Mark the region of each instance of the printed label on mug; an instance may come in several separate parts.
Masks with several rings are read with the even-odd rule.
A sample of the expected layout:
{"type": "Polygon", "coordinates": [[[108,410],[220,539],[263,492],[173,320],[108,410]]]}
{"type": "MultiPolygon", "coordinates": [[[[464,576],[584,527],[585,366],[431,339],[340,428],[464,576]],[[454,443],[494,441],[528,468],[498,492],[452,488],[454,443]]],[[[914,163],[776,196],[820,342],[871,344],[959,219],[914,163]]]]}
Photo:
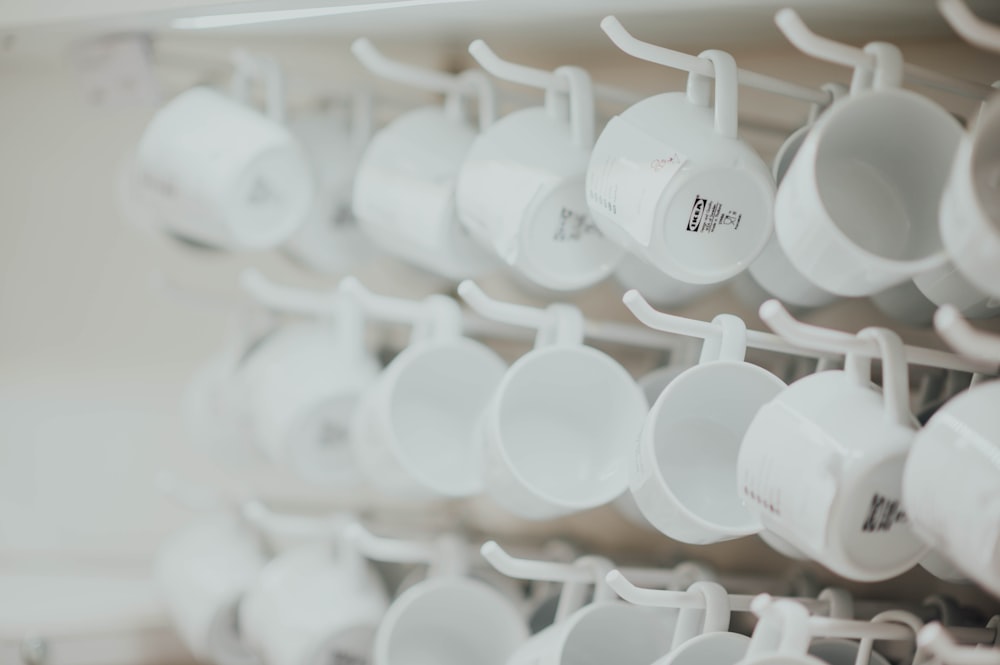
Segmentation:
{"type": "Polygon", "coordinates": [[[662,193],[687,160],[686,156],[654,137],[638,129],[628,121],[617,116],[609,121],[605,134],[614,137],[613,150],[595,155],[587,176],[586,192],[588,204],[611,219],[644,245],[649,245],[655,220],[656,205],[662,193]]]}
{"type": "Polygon", "coordinates": [[[742,214],[736,210],[727,208],[720,202],[711,200],[700,195],[696,194],[690,210],[686,226],[686,231],[696,233],[713,233],[719,230],[737,230],[742,220],[742,214]]]}

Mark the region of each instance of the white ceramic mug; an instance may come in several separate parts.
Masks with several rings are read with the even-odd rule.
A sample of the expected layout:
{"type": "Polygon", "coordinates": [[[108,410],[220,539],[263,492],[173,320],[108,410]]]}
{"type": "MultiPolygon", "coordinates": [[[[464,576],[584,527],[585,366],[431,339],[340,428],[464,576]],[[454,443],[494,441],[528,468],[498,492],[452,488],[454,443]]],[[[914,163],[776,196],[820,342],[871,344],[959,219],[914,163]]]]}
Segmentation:
{"type": "Polygon", "coordinates": [[[431,556],[429,577],[407,588],[394,600],[378,628],[372,661],[373,665],[410,665],[417,663],[440,665],[464,665],[478,663],[485,665],[506,665],[511,655],[528,637],[528,627],[521,607],[503,590],[469,576],[469,563],[462,540],[446,537],[438,541],[435,553],[431,556]]]}
{"type": "Polygon", "coordinates": [[[460,170],[456,192],[459,218],[468,230],[512,269],[540,286],[561,292],[589,287],[610,275],[622,257],[623,250],[604,236],[591,219],[584,194],[584,178],[594,137],[594,96],[589,75],[578,67],[560,67],[553,72],[553,85],[563,80],[569,87],[568,97],[552,89],[547,90],[545,106],[518,110],[496,121],[477,136],[460,170]]]}
{"type": "Polygon", "coordinates": [[[240,607],[240,623],[249,641],[261,654],[268,665],[328,665],[332,663],[366,663],[370,661],[376,630],[388,606],[387,595],[375,570],[346,540],[342,539],[335,551],[329,544],[301,546],[281,553],[268,563],[256,580],[240,607]]]}
{"type": "Polygon", "coordinates": [[[668,650],[677,613],[656,608],[642,607],[617,601],[602,578],[612,567],[608,561],[595,557],[584,557],[573,564],[588,569],[594,573],[592,600],[587,603],[587,592],[592,584],[566,583],[560,595],[554,623],[534,635],[512,654],[506,665],[584,665],[597,662],[612,662],[622,665],[647,665],[668,650]]]}
{"type": "Polygon", "coordinates": [[[763,249],[772,231],[774,183],[766,163],[738,137],[737,99],[738,95],[737,68],[731,55],[715,50],[700,54],[715,66],[715,109],[710,108],[711,80],[692,73],[688,80],[687,93],[666,93],[643,100],[610,120],[594,146],[587,172],[587,202],[596,223],[609,237],[670,276],[691,284],[719,283],[743,271],[763,249]]]}
{"type": "MultiPolygon", "coordinates": [[[[837,296],[817,286],[798,270],[785,254],[776,236],[772,234],[761,253],[749,267],[748,272],[757,283],[770,294],[787,304],[797,307],[822,307],[836,300],[837,296]]],[[[784,176],[820,114],[825,109],[815,104],[811,107],[807,123],[787,137],[772,161],[772,173],[779,186],[784,176]]],[[[843,97],[847,90],[839,84],[826,84],[821,88],[830,94],[831,103],[843,97]]]]}
{"type": "Polygon", "coordinates": [[[786,388],[784,382],[763,368],[746,362],[746,327],[742,320],[732,315],[721,315],[713,320],[721,329],[717,337],[707,339],[698,365],[686,370],[666,387],[653,405],[645,422],[630,475],[630,490],[641,512],[654,527],[674,539],[689,543],[705,544],[749,535],[761,531],[760,521],[745,504],[736,484],[736,461],[745,431],[761,408],[786,388]]]}
{"type": "MultiPolygon", "coordinates": [[[[496,263],[492,256],[473,239],[459,221],[455,201],[455,187],[459,169],[477,134],[476,128],[466,119],[462,97],[465,91],[457,91],[449,96],[444,107],[429,106],[410,111],[395,119],[373,136],[362,156],[355,176],[352,203],[354,212],[363,231],[382,249],[427,271],[454,280],[480,275],[495,268],[496,263]]],[[[479,98],[479,131],[492,124],[494,113],[492,95],[481,94],[479,98]]],[[[464,73],[465,79],[492,90],[481,72],[469,71],[464,73]]]]}
{"type": "Polygon", "coordinates": [[[971,578],[995,593],[1000,593],[1000,501],[996,491],[1000,478],[1000,410],[1000,383],[991,381],[976,385],[947,402],[917,434],[905,465],[902,488],[903,505],[915,531],[928,543],[941,552],[971,578]]]}
{"type": "Polygon", "coordinates": [[[351,208],[351,197],[354,176],[362,153],[372,133],[372,94],[368,91],[357,91],[347,101],[295,115],[289,120],[289,128],[302,145],[315,174],[316,192],[312,205],[301,226],[283,245],[284,252],[302,265],[325,274],[341,274],[357,268],[376,256],[376,249],[360,228],[351,208]]]}
{"type": "Polygon", "coordinates": [[[577,308],[559,303],[548,307],[533,350],[513,363],[504,376],[482,418],[479,430],[485,452],[486,485],[488,494],[501,506],[524,519],[545,519],[591,508],[613,501],[628,487],[628,467],[648,406],[641,389],[619,363],[603,352],[583,344],[583,317],[577,308]]]}
{"type": "Polygon", "coordinates": [[[823,371],[797,381],[759,411],[746,431],[738,457],[738,489],[747,506],[764,527],[839,575],[859,581],[879,581],[904,573],[921,559],[927,548],[913,532],[901,502],[901,485],[904,463],[917,428],[908,406],[908,372],[902,343],[896,334],[883,328],[869,328],[858,335],[878,342],[884,367],[883,392],[870,384],[870,360],[849,353],[843,370],[823,371]]]}
{"type": "Polygon", "coordinates": [[[282,243],[302,224],[312,203],[314,188],[309,165],[297,141],[280,121],[281,114],[272,108],[269,117],[209,87],[196,87],[179,94],[157,111],[145,130],[137,146],[135,187],[141,204],[148,210],[150,223],[165,232],[197,243],[225,249],[269,249],[282,243]]]}
{"type": "Polygon", "coordinates": [[[476,436],[479,419],[508,368],[505,361],[486,345],[463,336],[461,310],[453,299],[436,294],[424,302],[424,321],[417,322],[407,348],[394,358],[367,392],[351,426],[352,445],[361,468],[373,486],[382,491],[396,496],[468,496],[481,493],[484,488],[482,451],[476,436]]]}
{"type": "Polygon", "coordinates": [[[940,265],[946,259],[937,228],[937,213],[951,161],[961,137],[961,127],[951,114],[927,98],[901,88],[903,62],[899,50],[888,44],[875,43],[865,48],[878,59],[871,90],[855,85],[850,96],[833,104],[817,121],[792,162],[778,190],[775,206],[775,230],[782,249],[795,268],[821,289],[843,296],[869,296],[940,265]]]}
{"type": "Polygon", "coordinates": [[[953,161],[945,195],[942,199],[940,211],[940,230],[945,248],[958,271],[976,288],[994,298],[1000,298],[1000,209],[1000,148],[1000,96],[995,95],[980,111],[973,127],[964,137],[953,161]]]}
{"type": "Polygon", "coordinates": [[[222,665],[258,665],[261,661],[247,643],[237,620],[239,604],[266,564],[266,557],[257,535],[232,514],[213,514],[199,519],[165,541],[157,553],[154,568],[154,575],[168,613],[183,642],[197,659],[222,665]]]}
{"type": "Polygon", "coordinates": [[[357,484],[360,479],[349,439],[350,424],[362,395],[378,376],[380,364],[365,348],[363,318],[356,305],[344,298],[331,320],[290,324],[278,329],[247,356],[239,368],[237,378],[256,444],[271,461],[288,467],[301,477],[314,482],[343,487],[357,484]]]}

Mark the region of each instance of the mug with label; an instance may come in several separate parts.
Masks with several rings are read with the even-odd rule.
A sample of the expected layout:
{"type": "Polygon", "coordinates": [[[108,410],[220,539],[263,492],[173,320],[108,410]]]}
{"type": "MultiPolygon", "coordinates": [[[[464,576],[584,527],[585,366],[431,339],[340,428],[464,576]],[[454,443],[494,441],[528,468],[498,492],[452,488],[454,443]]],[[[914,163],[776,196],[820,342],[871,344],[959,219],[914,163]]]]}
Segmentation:
{"type": "Polygon", "coordinates": [[[879,581],[899,575],[917,564],[929,549],[915,534],[900,497],[904,464],[918,426],[909,410],[908,371],[902,343],[896,334],[885,328],[871,328],[861,331],[858,336],[877,342],[883,363],[883,391],[879,391],[870,381],[871,360],[848,353],[844,370],[823,371],[798,380],[758,411],[744,436],[737,463],[739,493],[764,527],[840,576],[859,581],[879,581]]]}
{"type": "Polygon", "coordinates": [[[503,377],[480,421],[479,434],[485,453],[486,488],[489,495],[506,510],[526,519],[546,519],[600,506],[617,498],[628,486],[628,465],[648,407],[642,391],[625,368],[610,356],[583,343],[583,316],[577,307],[555,303],[547,308],[533,349],[513,363],[503,377]]]}
{"type": "Polygon", "coordinates": [[[326,107],[300,113],[291,118],[288,126],[303,147],[315,174],[316,192],[312,205],[302,225],[283,245],[283,252],[307,268],[327,274],[341,274],[360,266],[375,256],[376,248],[360,228],[350,205],[353,180],[362,152],[370,138],[372,126],[372,94],[367,91],[357,91],[347,100],[339,100],[326,107]]]}
{"type": "Polygon", "coordinates": [[[484,490],[483,454],[476,437],[479,420],[508,366],[490,347],[462,335],[462,317],[459,305],[448,296],[432,295],[422,303],[422,319],[415,322],[409,345],[390,362],[364,396],[351,425],[351,441],[359,465],[373,486],[391,495],[420,497],[437,496],[459,497],[479,494],[484,490]]]}
{"type": "Polygon", "coordinates": [[[870,296],[943,264],[946,258],[938,229],[938,212],[952,160],[962,136],[961,127],[952,115],[928,98],[901,88],[903,64],[899,50],[890,44],[872,43],[864,49],[876,57],[876,67],[868,82],[864,72],[856,76],[849,96],[834,103],[814,124],[780,184],[775,204],[775,232],[782,249],[795,268],[822,289],[841,296],[870,296]]]}
{"type": "Polygon", "coordinates": [[[395,119],[373,136],[362,156],[355,176],[352,200],[353,211],[363,231],[383,250],[432,273],[454,280],[478,276],[496,268],[496,260],[471,237],[459,220],[455,200],[456,180],[461,166],[477,135],[477,128],[468,120],[463,98],[475,84],[479,90],[479,131],[485,130],[493,121],[495,111],[490,84],[481,71],[469,70],[460,75],[460,81],[449,95],[444,106],[427,106],[410,111],[395,119]]]}
{"type": "Polygon", "coordinates": [[[553,72],[544,107],[518,110],[496,121],[476,138],[459,172],[456,194],[459,217],[469,232],[514,270],[540,286],[556,291],[576,290],[592,286],[610,275],[623,255],[622,249],[606,238],[591,219],[585,199],[583,181],[594,136],[594,95],[589,74],[578,67],[560,67],[553,72]],[[553,89],[560,81],[568,87],[568,94],[553,89]]]}
{"type": "Polygon", "coordinates": [[[759,255],[771,234],[774,182],[766,163],[738,136],[737,100],[738,96],[737,68],[731,55],[720,51],[707,51],[700,54],[715,65],[715,101],[712,109],[710,79],[691,73],[685,93],[666,93],[643,100],[610,120],[596,142],[590,159],[586,180],[587,201],[595,222],[610,238],[671,277],[692,284],[714,284],[741,273],[759,255]]]}
{"type": "MultiPolygon", "coordinates": [[[[301,146],[282,123],[283,113],[274,97],[266,115],[212,88],[200,86],[181,93],[156,112],[139,141],[136,154],[134,184],[139,203],[147,210],[149,223],[164,232],[203,245],[232,250],[261,250],[276,247],[287,239],[304,221],[314,196],[313,178],[301,146]]],[[[268,85],[273,88],[279,84],[269,79],[268,85]]]]}

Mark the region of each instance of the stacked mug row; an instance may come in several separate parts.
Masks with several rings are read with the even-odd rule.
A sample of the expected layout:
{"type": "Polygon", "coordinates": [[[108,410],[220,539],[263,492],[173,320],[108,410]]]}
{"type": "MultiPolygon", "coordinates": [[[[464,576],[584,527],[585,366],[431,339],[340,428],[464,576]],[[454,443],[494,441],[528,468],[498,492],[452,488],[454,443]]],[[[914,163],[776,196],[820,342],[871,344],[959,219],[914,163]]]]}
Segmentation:
{"type": "MultiPolygon", "coordinates": [[[[738,71],[731,55],[714,49],[700,55],[715,79],[691,72],[685,92],[666,92],[637,102],[595,131],[595,86],[584,69],[566,66],[550,72],[517,65],[517,72],[545,90],[544,106],[517,110],[498,118],[492,83],[480,69],[452,76],[432,71],[407,74],[415,85],[434,83],[447,94],[445,104],[410,110],[372,134],[371,109],[360,103],[353,135],[325,143],[300,130],[298,138],[279,122],[282,113],[263,114],[214,90],[199,87],[181,94],[157,112],[139,143],[131,185],[134,206],[143,210],[154,227],[206,244],[234,248],[270,248],[295,237],[289,249],[301,258],[326,253],[329,265],[365,254],[356,247],[362,233],[381,250],[456,282],[505,267],[527,283],[553,291],[575,291],[617,274],[665,304],[696,297],[707,288],[740,275],[792,306],[816,307],[840,297],[880,296],[886,309],[906,320],[924,320],[929,307],[952,303],[970,317],[992,316],[1000,303],[1000,205],[993,182],[1000,162],[1000,97],[987,102],[967,132],[951,114],[927,98],[901,88],[904,68],[899,49],[879,42],[866,49],[876,65],[856,70],[849,92],[837,84],[823,87],[829,103],[815,105],[809,123],[788,138],[770,169],[738,133],[738,71]],[[314,154],[322,179],[317,190],[302,147],[314,154]],[[468,108],[473,97],[479,108],[475,119],[468,108]]],[[[362,39],[353,50],[364,63],[383,57],[362,39]]],[[[498,59],[480,42],[469,50],[485,65],[498,59]]]]}
{"type": "MultiPolygon", "coordinates": [[[[560,303],[541,309],[493,302],[496,319],[537,330],[534,348],[509,366],[492,348],[463,334],[466,319],[456,301],[438,294],[419,302],[373,295],[349,277],[336,299],[322,298],[315,308],[335,315],[322,322],[292,324],[228,357],[240,359],[188,395],[189,423],[204,440],[227,414],[209,411],[221,401],[248,426],[228,439],[236,447],[254,439],[271,460],[288,465],[333,487],[363,482],[385,495],[406,499],[484,495],[522,519],[549,519],[608,504],[627,491],[650,525],[680,542],[706,544],[757,534],[786,555],[813,559],[851,580],[874,581],[897,576],[925,558],[932,547],[967,575],[1000,594],[1000,568],[994,554],[1000,533],[1000,504],[994,500],[1000,472],[994,461],[1000,424],[992,407],[998,383],[981,382],[946,403],[921,429],[909,406],[909,356],[940,367],[963,366],[957,356],[904,346],[892,330],[872,327],[854,335],[798,323],[774,300],[761,309],[765,321],[786,320],[779,337],[748,330],[740,318],[726,314],[704,323],[655,311],[634,291],[624,299],[641,321],[653,329],[705,339],[697,365],[679,363],[646,380],[646,391],[617,360],[584,342],[589,326],[576,307],[560,303]],[[843,369],[818,371],[789,385],[770,371],[746,361],[746,350],[764,335],[790,353],[845,356],[843,369]],[[413,325],[410,344],[381,370],[364,346],[362,309],[382,311],[413,325]],[[882,360],[882,388],[871,383],[871,358],[882,360]],[[970,514],[986,521],[971,529],[970,514]]],[[[1000,343],[989,339],[968,352],[980,359],[966,365],[996,374],[1000,343]]],[[[483,315],[486,296],[472,282],[464,282],[459,291],[483,315]]],[[[968,328],[961,315],[949,309],[950,320],[968,328]]]]}
{"type": "MultiPolygon", "coordinates": [[[[920,641],[923,648],[914,663],[943,662],[962,665],[968,648],[956,647],[949,634],[963,632],[970,641],[991,641],[996,626],[944,630],[898,608],[878,614],[870,621],[857,620],[854,598],[842,589],[827,588],[814,597],[777,598],[729,593],[707,566],[690,562],[671,569],[648,568],[616,569],[612,561],[596,556],[573,557],[569,546],[543,548],[542,559],[514,558],[493,541],[482,546],[479,557],[460,536],[448,534],[431,541],[393,539],[373,535],[349,516],[326,520],[307,542],[270,553],[253,514],[270,512],[251,501],[240,514],[219,513],[203,517],[170,538],[158,552],[155,575],[178,633],[199,660],[220,665],[469,665],[579,665],[610,662],[626,665],[776,664],[817,665],[886,665],[890,661],[872,649],[873,639],[920,641]],[[390,596],[384,570],[375,563],[414,564],[390,596]],[[730,631],[734,614],[751,611],[759,617],[752,636],[730,631]],[[571,555],[560,561],[548,560],[553,552],[571,555]],[[653,588],[636,587],[629,579],[641,579],[653,588]]],[[[748,586],[776,589],[776,581],[758,577],[748,586]]],[[[941,598],[939,620],[951,621],[948,600],[941,598]]]]}

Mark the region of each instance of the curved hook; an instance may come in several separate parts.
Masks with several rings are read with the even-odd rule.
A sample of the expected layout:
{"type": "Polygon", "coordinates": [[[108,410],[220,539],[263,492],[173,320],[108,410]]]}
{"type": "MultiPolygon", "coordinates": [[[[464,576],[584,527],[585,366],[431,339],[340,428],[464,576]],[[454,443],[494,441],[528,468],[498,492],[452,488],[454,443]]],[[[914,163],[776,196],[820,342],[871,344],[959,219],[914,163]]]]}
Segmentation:
{"type": "Polygon", "coordinates": [[[538,308],[495,300],[489,296],[472,280],[462,280],[456,289],[461,298],[476,312],[485,318],[515,326],[530,328],[541,328],[546,322],[547,317],[544,310],[538,308]]]}
{"type": "Polygon", "coordinates": [[[937,6],[941,14],[955,31],[970,44],[995,53],[1000,53],[1000,26],[987,23],[974,14],[963,0],[938,0],[937,6]]]}
{"type": "MultiPolygon", "coordinates": [[[[919,647],[916,642],[918,636],[924,624],[922,620],[912,613],[901,610],[888,610],[878,614],[871,619],[871,623],[885,623],[889,622],[904,625],[912,631],[914,644],[912,657],[908,661],[916,665],[916,658],[919,647]]],[[[870,637],[865,637],[860,642],[854,665],[869,665],[875,640],[870,637]]]]}
{"type": "Polygon", "coordinates": [[[368,289],[360,280],[353,276],[346,276],[338,283],[337,290],[338,295],[350,297],[357,303],[366,316],[379,320],[393,323],[408,324],[414,324],[422,319],[425,311],[424,303],[420,301],[377,294],[368,289]]]}
{"type": "Polygon", "coordinates": [[[481,69],[467,69],[457,75],[458,89],[472,89],[477,93],[478,121],[480,132],[492,125],[496,118],[497,112],[497,101],[494,87],[489,79],[481,69]]]}
{"type": "Polygon", "coordinates": [[[607,585],[619,595],[623,600],[636,605],[652,607],[685,609],[704,609],[706,605],[705,595],[697,592],[642,588],[635,585],[625,577],[621,571],[616,569],[609,572],[605,578],[607,585]]]}
{"type": "Polygon", "coordinates": [[[358,522],[346,526],[345,536],[366,558],[386,562],[412,564],[434,564],[440,559],[440,551],[433,543],[376,536],[358,522]]]}
{"type": "Polygon", "coordinates": [[[282,286],[272,281],[255,268],[247,268],[240,275],[239,281],[244,291],[262,306],[272,310],[312,316],[328,316],[335,312],[343,298],[335,293],[312,292],[297,288],[282,286]]]}
{"type": "MultiPolygon", "coordinates": [[[[601,28],[614,44],[624,52],[636,58],[691,73],[714,78],[714,67],[708,62],[698,57],[642,41],[631,35],[615,16],[607,16],[600,23],[601,28]]],[[[738,70],[737,75],[739,82],[745,85],[776,94],[812,103],[825,104],[830,102],[829,93],[745,70],[738,70]]]]}
{"type": "MultiPolygon", "coordinates": [[[[816,58],[856,69],[875,70],[878,64],[874,55],[854,46],[849,45],[815,34],[805,23],[794,9],[784,7],[775,14],[775,23],[789,42],[799,50],[806,54],[816,58]]],[[[992,95],[993,90],[988,86],[959,79],[917,66],[906,64],[904,70],[907,77],[919,84],[973,99],[984,100],[992,95]]]]}
{"type": "Polygon", "coordinates": [[[934,325],[940,336],[953,348],[959,353],[968,357],[996,364],[1000,361],[1000,336],[994,335],[978,330],[971,325],[954,305],[944,305],[939,307],[934,316],[934,325]]]}
{"type": "MultiPolygon", "coordinates": [[[[541,89],[558,88],[559,84],[552,72],[512,62],[502,59],[481,39],[476,39],[469,45],[468,50],[473,57],[487,72],[496,77],[507,81],[541,89]]],[[[562,86],[568,91],[565,81],[562,86]]]]}
{"type": "Polygon", "coordinates": [[[593,582],[594,578],[593,572],[569,562],[558,562],[531,560],[511,556],[495,541],[488,541],[481,546],[480,551],[483,557],[499,572],[511,578],[519,579],[582,584],[593,582]]]}
{"type": "Polygon", "coordinates": [[[358,38],[351,45],[351,51],[363,66],[374,74],[391,81],[438,93],[450,93],[455,91],[458,86],[458,81],[456,76],[432,69],[418,66],[390,59],[383,54],[366,38],[358,38]]]}
{"type": "Polygon", "coordinates": [[[674,315],[658,311],[651,306],[638,290],[632,289],[624,294],[622,301],[639,321],[650,328],[670,333],[708,339],[719,335],[722,329],[721,325],[674,315]]]}

